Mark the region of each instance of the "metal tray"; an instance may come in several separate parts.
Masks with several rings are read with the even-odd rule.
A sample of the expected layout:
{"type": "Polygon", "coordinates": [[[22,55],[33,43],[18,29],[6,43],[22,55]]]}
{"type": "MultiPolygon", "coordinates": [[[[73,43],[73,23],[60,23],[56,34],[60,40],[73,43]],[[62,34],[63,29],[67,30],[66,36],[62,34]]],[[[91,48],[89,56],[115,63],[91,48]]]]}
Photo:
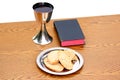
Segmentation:
{"type": "Polygon", "coordinates": [[[40,53],[37,57],[36,60],[36,62],[39,68],[44,71],[50,74],[57,75],[66,75],[71,74],[79,70],[79,68],[80,70],[84,63],[84,60],[81,54],[78,52],[74,50],[73,50],[76,56],[78,57],[78,59],[75,63],[72,70],[61,72],[55,72],[49,69],[45,66],[43,61],[46,56],[47,58],[47,54],[51,51],[58,50],[71,50],[73,49],[61,47],[53,47],[55,48],[50,48],[45,50],[41,52],[40,53]]]}

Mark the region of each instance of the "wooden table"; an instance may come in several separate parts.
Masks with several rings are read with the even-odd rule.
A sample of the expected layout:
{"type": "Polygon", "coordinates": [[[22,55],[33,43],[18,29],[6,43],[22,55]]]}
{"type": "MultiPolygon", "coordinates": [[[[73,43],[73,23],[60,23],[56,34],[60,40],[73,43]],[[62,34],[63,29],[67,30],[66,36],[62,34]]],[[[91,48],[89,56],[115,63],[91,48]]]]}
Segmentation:
{"type": "Polygon", "coordinates": [[[120,80],[120,15],[113,15],[109,16],[91,17],[81,18],[77,18],[80,24],[84,34],[86,43],[83,47],[82,45],[77,46],[73,46],[67,47],[73,49],[79,52],[83,55],[85,61],[84,66],[80,70],[75,73],[69,75],[63,76],[57,76],[46,73],[42,71],[37,67],[36,62],[36,58],[39,53],[43,50],[53,47],[57,47],[60,46],[59,42],[58,37],[54,28],[53,23],[54,20],[51,20],[47,26],[48,31],[53,38],[53,42],[51,44],[43,46],[33,43],[32,38],[38,31],[39,30],[39,26],[37,25],[35,21],[23,22],[5,23],[1,23],[0,26],[0,80],[120,80]]]}

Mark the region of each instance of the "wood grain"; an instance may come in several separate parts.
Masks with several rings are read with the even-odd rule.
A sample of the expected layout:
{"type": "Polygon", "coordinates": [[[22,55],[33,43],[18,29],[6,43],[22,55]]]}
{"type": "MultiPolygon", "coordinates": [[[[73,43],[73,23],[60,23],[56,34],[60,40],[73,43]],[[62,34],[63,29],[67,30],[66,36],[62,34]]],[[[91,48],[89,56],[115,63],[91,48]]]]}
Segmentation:
{"type": "Polygon", "coordinates": [[[48,49],[46,48],[56,47],[60,46],[58,38],[52,22],[56,20],[51,20],[47,25],[47,27],[48,31],[53,38],[53,42],[51,44],[43,46],[33,43],[32,38],[39,30],[39,25],[34,21],[23,22],[3,23],[0,24],[0,80],[79,80],[120,80],[120,35],[119,37],[120,31],[120,15],[111,15],[109,16],[88,17],[82,18],[77,18],[80,24],[82,29],[85,36],[85,40],[86,44],[84,45],[74,46],[70,46],[67,48],[71,48],[79,52],[83,55],[85,62],[83,68],[76,72],[76,73],[64,76],[57,76],[45,73],[38,68],[36,64],[36,58],[39,53],[43,50],[48,49]]]}

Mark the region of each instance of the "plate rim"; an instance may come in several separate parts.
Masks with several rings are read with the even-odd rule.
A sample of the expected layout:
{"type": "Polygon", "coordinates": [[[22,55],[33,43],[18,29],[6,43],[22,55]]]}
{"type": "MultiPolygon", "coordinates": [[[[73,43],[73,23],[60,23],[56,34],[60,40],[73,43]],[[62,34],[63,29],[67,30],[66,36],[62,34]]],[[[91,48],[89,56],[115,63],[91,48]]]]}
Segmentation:
{"type": "Polygon", "coordinates": [[[36,59],[36,63],[39,68],[43,71],[50,74],[57,75],[66,75],[71,74],[77,71],[82,68],[83,64],[84,64],[84,60],[82,55],[80,54],[82,53],[77,52],[77,51],[70,48],[62,47],[51,47],[53,48],[49,48],[44,50],[39,53],[36,59]],[[42,56],[46,54],[50,51],[54,50],[58,50],[57,49],[69,50],[73,50],[80,60],[79,67],[78,65],[77,69],[68,71],[69,72],[55,72],[50,70],[46,68],[46,69],[42,66],[40,61],[41,61],[42,56]]]}

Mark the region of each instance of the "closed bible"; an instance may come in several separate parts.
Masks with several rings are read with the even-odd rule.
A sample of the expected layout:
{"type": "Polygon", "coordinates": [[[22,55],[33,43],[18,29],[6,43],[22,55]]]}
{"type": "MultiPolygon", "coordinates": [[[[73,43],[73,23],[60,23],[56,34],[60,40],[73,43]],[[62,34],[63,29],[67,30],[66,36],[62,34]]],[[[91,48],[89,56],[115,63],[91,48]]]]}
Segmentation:
{"type": "Polygon", "coordinates": [[[85,39],[84,35],[80,26],[77,20],[75,19],[71,19],[73,20],[66,20],[54,21],[54,25],[58,34],[58,35],[60,42],[61,46],[67,46],[76,45],[80,45],[85,43],[84,39],[85,39]]]}

